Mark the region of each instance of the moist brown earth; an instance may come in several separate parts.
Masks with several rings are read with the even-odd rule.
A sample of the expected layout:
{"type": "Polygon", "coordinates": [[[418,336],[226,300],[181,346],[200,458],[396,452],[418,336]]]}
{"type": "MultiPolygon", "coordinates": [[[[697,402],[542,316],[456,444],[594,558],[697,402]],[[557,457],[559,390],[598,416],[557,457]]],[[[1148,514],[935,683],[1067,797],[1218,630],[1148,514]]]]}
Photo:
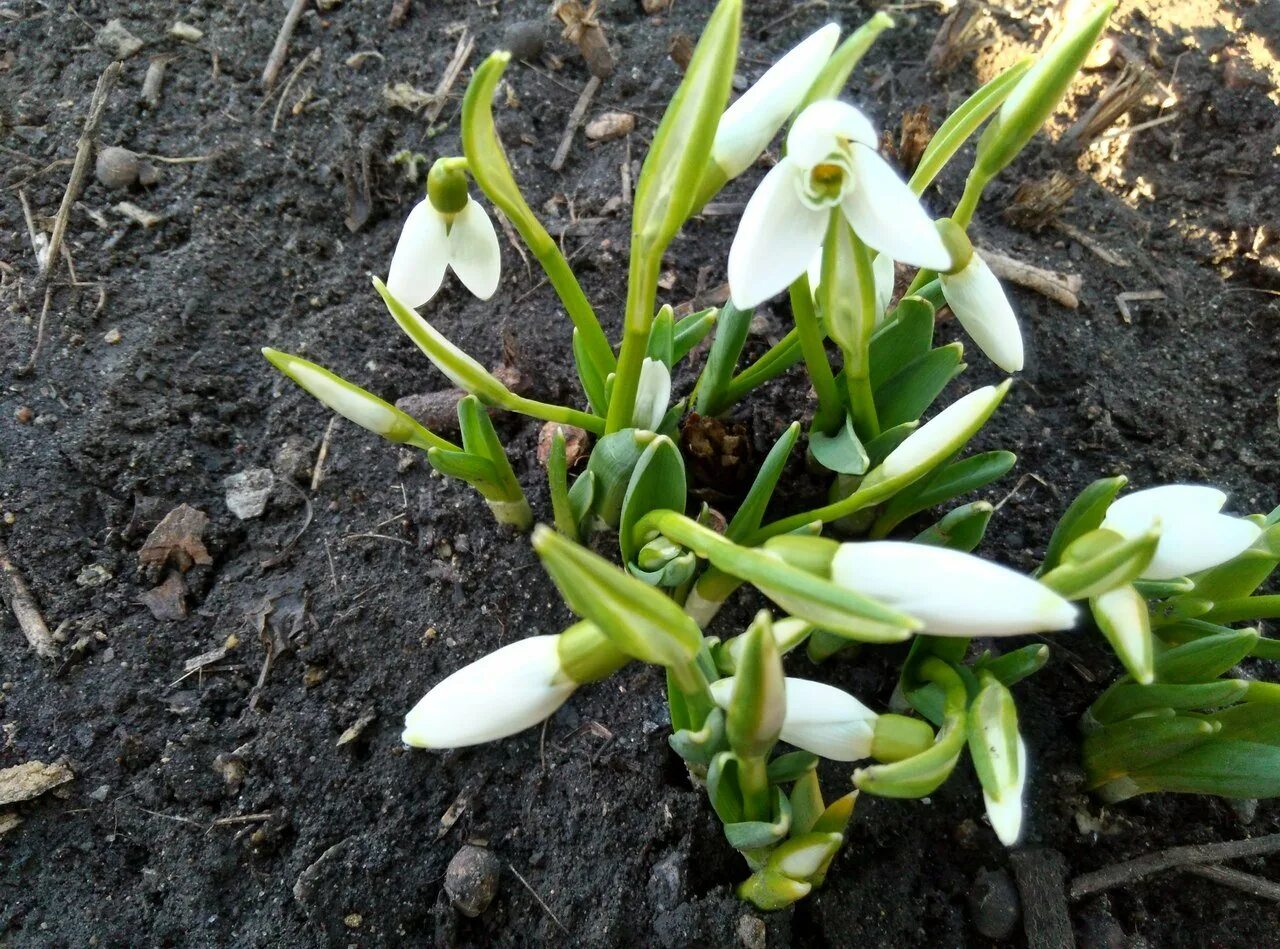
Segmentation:
{"type": "MultiPolygon", "coordinates": [[[[368,283],[386,268],[401,222],[421,192],[389,155],[459,153],[457,110],[468,73],[517,24],[546,15],[536,0],[414,0],[402,25],[388,26],[392,0],[331,2],[302,16],[273,97],[259,80],[286,8],[281,4],[12,1],[0,7],[0,297],[6,306],[0,341],[0,535],[62,644],[51,662],[30,652],[8,610],[0,624],[0,767],[65,758],[76,780],[11,810],[24,822],[0,836],[0,943],[17,946],[589,945],[983,945],[967,903],[981,870],[1013,871],[983,816],[979,788],[967,764],[927,802],[864,798],[824,888],[786,912],[758,913],[731,893],[747,871],[671,751],[660,676],[639,666],[579,692],[547,725],[498,744],[446,753],[407,751],[398,740],[402,713],[441,676],[518,636],[558,631],[571,620],[523,536],[495,527],[477,494],[343,421],[333,426],[318,487],[310,474],[330,416],[265,365],[262,344],[307,354],[390,399],[446,388],[446,382],[395,329],[368,283]],[[127,60],[98,139],[150,157],[158,181],[110,191],[91,175],[70,216],[66,245],[82,287],[55,280],[43,344],[28,374],[42,300],[20,195],[43,232],[58,208],[93,85],[110,60],[94,36],[115,17],[146,45],[127,60]],[[139,568],[138,551],[158,519],[183,503],[207,514],[208,565],[139,568]],[[447,863],[466,842],[485,842],[498,860],[498,895],[478,918],[461,917],[442,894],[447,863]],[[387,104],[386,86],[434,91],[465,30],[476,46],[435,121],[387,104]],[[241,521],[228,510],[223,479],[250,468],[275,468],[275,485],[263,517],[241,521]],[[158,107],[138,101],[151,58],[169,59],[158,107]],[[224,656],[191,673],[184,664],[235,637],[224,656]],[[118,210],[126,200],[160,218],[144,227],[118,210]],[[168,35],[175,17],[204,33],[195,43],[168,35]]],[[[1119,59],[1083,76],[1052,128],[992,188],[974,226],[978,244],[1083,279],[1075,311],[1011,285],[1028,341],[1028,366],[978,446],[1016,450],[1019,467],[983,496],[1003,503],[981,551],[1020,568],[1033,568],[1064,505],[1092,478],[1123,472],[1138,486],[1176,480],[1222,484],[1235,511],[1267,511],[1279,501],[1280,275],[1277,271],[1280,13],[1272,2],[1123,1],[1115,35],[1167,88],[1147,97],[1110,131],[1174,117],[1069,153],[1054,143],[1119,75],[1119,59]],[[1001,215],[1018,185],[1060,171],[1079,182],[1057,225],[1015,230],[1001,215]],[[1164,298],[1130,301],[1126,320],[1116,295],[1155,291],[1164,298]]],[[[672,11],[647,16],[636,0],[604,0],[598,12],[618,63],[585,116],[626,109],[638,117],[630,136],[598,144],[577,137],[559,174],[548,168],[588,71],[577,51],[549,29],[545,54],[509,68],[496,114],[518,178],[569,256],[615,338],[623,300],[628,232],[620,166],[639,160],[679,76],[668,44],[700,30],[710,4],[677,0],[672,11]]],[[[1051,665],[1015,690],[1032,759],[1025,847],[1060,855],[1071,876],[1172,844],[1232,839],[1280,831],[1280,808],[1263,801],[1254,814],[1214,798],[1155,795],[1104,808],[1083,789],[1076,721],[1118,667],[1094,632],[1054,636],[1051,665]]],[[[934,121],[1043,34],[1043,4],[1001,4],[977,34],[983,41],[941,76],[924,65],[941,14],[910,4],[857,71],[849,94],[896,138],[898,115],[927,103],[934,121]]],[[[1175,870],[1069,907],[1080,945],[1275,946],[1277,906],[1175,870]]],[[[567,320],[550,290],[504,239],[504,281],[489,304],[470,298],[451,277],[428,314],[458,344],[494,366],[506,357],[541,399],[576,399],[567,320]]],[[[739,70],[745,81],[828,17],[856,27],[870,6],[750,2],[739,70]]],[[[694,221],[672,247],[663,299],[677,305],[720,283],[736,213],[694,221]]],[[[884,707],[903,651],[869,649],[816,671],[797,656],[795,674],[818,675],[884,707]]],[[[734,412],[758,454],[806,405],[806,384],[794,371],[734,412]]],[[[550,519],[533,420],[504,416],[498,424],[539,518],[550,519]]],[[[780,512],[809,506],[822,488],[795,466],[776,504],[780,512]]],[[[761,308],[749,356],[786,332],[785,305],[761,308]]],[[[970,366],[944,400],[1000,377],[970,346],[970,366]]],[[[963,159],[926,198],[941,214],[959,197],[963,159]]],[[[712,632],[737,630],[762,601],[740,593],[712,632]]],[[[732,212],[764,171],[759,166],[721,195],[732,212]]],[[[829,795],[848,788],[848,766],[823,767],[829,795]]],[[[1022,895],[1040,910],[1063,899],[1048,889],[1022,895]]],[[[1274,857],[1235,865],[1276,878],[1274,857]]]]}

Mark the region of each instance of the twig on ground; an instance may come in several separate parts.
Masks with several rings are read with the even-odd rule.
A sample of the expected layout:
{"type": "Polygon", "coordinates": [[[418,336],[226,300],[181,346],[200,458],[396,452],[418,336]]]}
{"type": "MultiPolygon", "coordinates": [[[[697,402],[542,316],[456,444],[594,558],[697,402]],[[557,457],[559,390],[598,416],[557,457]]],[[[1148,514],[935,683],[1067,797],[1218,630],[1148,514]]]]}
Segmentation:
{"type": "Polygon", "coordinates": [[[448,94],[460,75],[475,46],[474,36],[465,29],[457,43],[454,53],[432,95],[433,100],[423,112],[428,126],[435,123],[444,107],[448,94]]]}
{"type": "Polygon", "coordinates": [[[1265,855],[1280,851],[1280,832],[1262,837],[1209,844],[1178,846],[1110,866],[1094,872],[1079,875],[1072,881],[1069,891],[1070,898],[1075,900],[1125,884],[1152,874],[1179,867],[1213,864],[1232,859],[1265,855]]]}
{"type": "Polygon", "coordinates": [[[1035,291],[1069,309],[1076,309],[1079,305],[1078,295],[1084,280],[1077,274],[1063,274],[1037,267],[993,250],[984,248],[981,252],[983,258],[996,276],[1035,291]]]}
{"type": "Polygon", "coordinates": [[[309,527],[313,518],[313,507],[308,495],[289,478],[280,479],[297,493],[302,498],[304,505],[304,515],[303,522],[299,529],[281,549],[274,555],[260,562],[260,566],[265,569],[274,567],[282,563],[292,551],[300,539],[309,527]]]}
{"type": "Polygon", "coordinates": [[[1066,862],[1061,853],[1050,849],[1034,848],[1014,852],[1011,857],[1023,909],[1023,923],[1028,949],[1064,949],[1075,945],[1066,895],[1066,862]]]}
{"type": "Polygon", "coordinates": [[[1127,291],[1116,295],[1115,300],[1125,323],[1132,323],[1132,313],[1128,303],[1133,302],[1167,300],[1166,294],[1158,289],[1149,291],[1127,291]]]}
{"type": "Polygon", "coordinates": [[[581,123],[583,118],[602,82],[599,77],[593,75],[584,86],[571,113],[564,133],[550,164],[551,171],[560,171],[564,164],[577,129],[581,123]]]}
{"type": "Polygon", "coordinates": [[[512,864],[508,863],[508,867],[515,876],[530,893],[541,908],[556,925],[559,929],[567,935],[571,933],[561,922],[555,914],[548,906],[537,892],[512,864]]]}
{"type": "Polygon", "coordinates": [[[316,47],[292,70],[281,90],[273,116],[271,126],[272,133],[277,130],[280,117],[290,90],[302,72],[311,64],[318,63],[322,55],[320,47],[316,47]]]}
{"type": "Polygon", "coordinates": [[[44,340],[47,317],[51,304],[53,288],[51,284],[45,286],[42,307],[37,323],[36,336],[32,350],[25,364],[14,369],[17,376],[25,376],[33,370],[44,340]]]}
{"type": "Polygon", "coordinates": [[[336,413],[331,418],[325,431],[313,469],[310,487],[311,492],[315,492],[323,481],[323,468],[326,461],[333,432],[339,417],[336,413]]]}
{"type": "Polygon", "coordinates": [[[1185,871],[1259,898],[1280,902],[1280,884],[1264,878],[1225,867],[1213,865],[1187,867],[1185,871]]]}
{"type": "Polygon", "coordinates": [[[54,225],[42,271],[42,279],[46,281],[52,276],[65,235],[71,210],[86,175],[95,140],[107,102],[122,69],[121,62],[113,62],[102,72],[90,101],[89,111],[79,139],[71,173],[54,225]]]}
{"type": "Polygon", "coordinates": [[[283,66],[288,50],[289,43],[297,24],[308,4],[308,0],[293,0],[280,29],[262,75],[262,82],[265,90],[270,91],[274,85],[283,66]]]}
{"type": "Polygon", "coordinates": [[[147,107],[153,109],[157,108],[160,102],[163,84],[167,67],[172,58],[167,56],[156,56],[150,61],[144,77],[140,98],[147,107]]]}
{"type": "Polygon", "coordinates": [[[48,240],[37,228],[29,201],[24,190],[19,190],[18,192],[30,243],[37,262],[37,267],[42,270],[48,254],[48,240]]]}
{"type": "Polygon", "coordinates": [[[30,647],[42,658],[53,658],[57,656],[57,650],[51,634],[35,599],[24,579],[10,559],[6,546],[0,541],[0,569],[6,582],[9,605],[30,647]]]}
{"type": "Polygon", "coordinates": [[[1131,267],[1131,262],[1120,254],[1108,248],[1090,235],[1075,226],[1060,220],[1054,220],[1052,226],[1073,239],[1107,263],[1117,267],[1131,267]]]}

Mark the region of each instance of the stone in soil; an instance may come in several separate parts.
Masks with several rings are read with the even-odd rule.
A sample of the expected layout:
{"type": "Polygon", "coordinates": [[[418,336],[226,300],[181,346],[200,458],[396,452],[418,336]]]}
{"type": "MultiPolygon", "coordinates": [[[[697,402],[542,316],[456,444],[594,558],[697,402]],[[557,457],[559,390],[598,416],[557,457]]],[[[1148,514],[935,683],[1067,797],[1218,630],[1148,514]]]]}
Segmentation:
{"type": "Polygon", "coordinates": [[[478,917],[488,908],[497,892],[499,879],[500,865],[496,857],[486,848],[466,844],[454,856],[447,867],[444,888],[452,903],[459,912],[468,917],[478,917]]]}

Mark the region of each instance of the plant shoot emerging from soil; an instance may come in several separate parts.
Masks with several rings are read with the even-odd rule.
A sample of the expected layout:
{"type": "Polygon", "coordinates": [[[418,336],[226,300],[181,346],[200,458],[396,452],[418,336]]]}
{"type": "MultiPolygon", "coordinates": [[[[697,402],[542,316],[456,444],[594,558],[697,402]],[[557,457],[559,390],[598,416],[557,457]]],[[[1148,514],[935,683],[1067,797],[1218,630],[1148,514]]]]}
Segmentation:
{"type": "Polygon", "coordinates": [[[535,519],[489,416],[490,409],[521,413],[549,423],[550,524],[533,529],[532,544],[578,622],[557,635],[522,638],[446,677],[407,714],[403,741],[422,748],[456,748],[505,737],[544,721],[582,685],[604,679],[634,660],[664,668],[674,748],[751,871],[737,892],[763,909],[786,907],[821,884],[842,842],[859,793],[919,799],[939,788],[968,751],[995,835],[1010,846],[1020,839],[1028,757],[1011,688],[1046,664],[1050,648],[1040,643],[969,656],[970,639],[1071,631],[1088,611],[1128,673],[1100,696],[1085,717],[1084,759],[1092,786],[1108,801],[1160,789],[1255,797],[1280,794],[1280,686],[1224,676],[1245,656],[1280,656],[1275,643],[1231,625],[1279,614],[1275,597],[1253,595],[1280,560],[1280,512],[1238,519],[1221,513],[1226,497],[1211,487],[1172,485],[1120,496],[1123,478],[1095,483],[1067,511],[1032,576],[974,555],[995,509],[984,501],[957,505],[919,534],[894,537],[905,520],[993,483],[1016,463],[1010,451],[965,452],[1006,395],[1011,379],[940,403],[949,382],[965,369],[962,344],[933,345],[936,312],[948,306],[985,357],[1009,374],[1023,369],[1024,337],[1008,298],[966,233],[985,188],[1044,124],[1104,29],[1113,4],[1104,3],[1034,61],[1020,62],[982,87],[941,125],[906,182],[878,152],[879,133],[863,112],[842,98],[859,59],[892,21],[882,12],[842,41],[835,23],[812,33],[730,106],[741,23],[741,0],[719,0],[653,139],[635,190],[623,332],[616,350],[566,259],[523,197],[497,135],[491,105],[510,55],[496,51],[473,74],[462,107],[463,155],[438,158],[400,236],[386,283],[373,282],[394,321],[453,384],[469,393],[458,405],[462,445],[440,438],[388,403],[306,360],[268,349],[271,363],[335,412],[390,441],[424,450],[432,467],[477,489],[500,522],[527,529],[535,519]],[[519,396],[419,314],[452,271],[477,298],[490,299],[499,284],[501,252],[487,209],[470,194],[473,181],[533,253],[573,324],[570,359],[582,388],[582,408],[519,396]],[[827,504],[770,520],[767,513],[804,426],[793,422],[761,463],[745,497],[728,521],[706,505],[690,514],[689,469],[678,445],[681,428],[720,415],[801,362],[816,400],[804,452],[810,467],[830,477],[827,504]],[[656,299],[664,252],[691,217],[758,160],[780,131],[785,151],[749,198],[726,262],[730,301],[679,319],[656,299]],[[812,661],[910,640],[891,709],[879,711],[837,687],[785,674],[785,656],[802,647],[812,661]],[[739,369],[753,308],[785,292],[795,325],[764,356],[739,369]],[[960,202],[936,220],[923,197],[932,182],[976,135],[976,150],[960,202]],[[722,603],[745,583],[772,602],[744,629],[706,634],[722,603]],[[845,792],[829,799],[817,777],[818,758],[859,763],[845,792]],[[673,372],[715,330],[695,386],[673,401],[673,372]],[[570,484],[568,427],[596,437],[584,468],[570,484]],[[616,532],[620,566],[587,547],[589,537],[616,532]],[[896,265],[916,270],[895,303],[896,265]]]}

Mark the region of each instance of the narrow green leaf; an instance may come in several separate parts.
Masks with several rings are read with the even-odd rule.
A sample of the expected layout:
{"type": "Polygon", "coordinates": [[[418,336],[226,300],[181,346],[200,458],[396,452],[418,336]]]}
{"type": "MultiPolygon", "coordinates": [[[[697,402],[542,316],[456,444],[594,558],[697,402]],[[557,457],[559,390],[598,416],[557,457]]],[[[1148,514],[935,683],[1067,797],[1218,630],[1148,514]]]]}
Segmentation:
{"type": "Polygon", "coordinates": [[[587,397],[590,409],[594,414],[603,416],[607,413],[608,403],[606,382],[598,367],[587,350],[583,335],[575,327],[572,337],[572,348],[576,370],[583,390],[587,397]]]}
{"type": "Polygon", "coordinates": [[[1061,564],[1040,578],[1045,585],[1067,599],[1086,599],[1096,597],[1130,583],[1145,570],[1153,558],[1159,539],[1158,529],[1131,539],[1107,529],[1098,529],[1075,539],[1064,553],[1061,564]]]}
{"type": "Polygon", "coordinates": [[[1090,599],[1090,605],[1095,621],[1129,674],[1138,683],[1145,685],[1154,682],[1154,643],[1147,601],[1128,583],[1090,599]]]}
{"type": "Polygon", "coordinates": [[[732,750],[742,759],[765,758],[778,741],[786,709],[784,675],[769,613],[761,610],[743,636],[741,651],[737,654],[732,694],[726,714],[726,732],[732,750]]]}
{"type": "Polygon", "coordinates": [[[1227,679],[1203,683],[1185,684],[1163,684],[1142,685],[1123,681],[1110,687],[1090,707],[1089,713],[1102,726],[1158,709],[1173,709],[1177,711],[1205,711],[1230,705],[1243,698],[1249,685],[1245,680],[1227,679]]]}
{"type": "Polygon", "coordinates": [[[868,453],[855,432],[852,416],[846,414],[841,425],[833,433],[829,435],[815,429],[810,431],[809,448],[814,459],[827,470],[845,475],[861,475],[866,473],[870,466],[868,453]]]}
{"type": "Polygon", "coordinates": [[[994,658],[987,652],[974,663],[975,672],[988,674],[1002,682],[1005,686],[1010,687],[1042,669],[1049,659],[1050,648],[1042,644],[1036,644],[1015,649],[994,658]]]}
{"type": "Polygon", "coordinates": [[[673,345],[673,364],[678,364],[714,329],[720,318],[720,312],[715,308],[708,308],[689,315],[679,320],[675,326],[673,345]]]}
{"type": "Polygon", "coordinates": [[[873,539],[886,537],[901,522],[918,513],[947,503],[963,494],[978,490],[1008,473],[1016,462],[1016,455],[1007,451],[990,451],[973,455],[939,468],[935,473],[919,480],[893,497],[884,507],[871,532],[873,539]]]}
{"type": "Polygon", "coordinates": [[[1164,714],[1149,714],[1107,725],[1087,735],[1083,744],[1083,755],[1085,767],[1091,787],[1096,787],[1127,774],[1149,768],[1158,762],[1172,757],[1209,740],[1216,731],[1211,722],[1202,718],[1187,716],[1175,716],[1171,709],[1164,714]]]}
{"type": "Polygon", "coordinates": [[[964,552],[972,552],[981,542],[995,509],[989,502],[977,501],[955,508],[914,538],[913,542],[948,548],[964,552]]]}
{"type": "Polygon", "coordinates": [[[794,421],[783,433],[770,450],[757,472],[751,487],[725,531],[726,538],[736,543],[742,543],[758,529],[800,433],[800,424],[794,421]]]}
{"type": "Polygon", "coordinates": [[[801,780],[807,775],[812,774],[818,763],[818,756],[806,751],[799,750],[783,754],[774,758],[769,762],[767,770],[769,781],[774,784],[783,784],[801,780]]]}
{"type": "MultiPolygon", "coordinates": [[[[824,812],[825,808],[818,777],[814,769],[810,768],[797,774],[789,798],[792,816],[792,824],[790,832],[793,836],[808,833],[824,812]]],[[[770,780],[776,783],[784,783],[773,777],[775,763],[790,756],[782,756],[770,764],[770,780]]],[[[813,756],[815,765],[818,758],[813,756]]]]}
{"type": "Polygon", "coordinates": [[[671,305],[667,304],[660,309],[651,326],[647,354],[649,358],[663,362],[669,371],[674,366],[674,339],[675,329],[673,311],[671,305]]]}
{"type": "Polygon", "coordinates": [[[1235,666],[1247,655],[1258,640],[1257,630],[1247,629],[1207,636],[1170,649],[1157,655],[1154,662],[1156,679],[1161,682],[1179,683],[1208,681],[1216,678],[1235,666]]]}
{"type": "Polygon", "coordinates": [[[1206,794],[1235,798],[1272,798],[1280,796],[1280,747],[1241,741],[1215,739],[1153,765],[1129,774],[1129,783],[1140,792],[1165,791],[1206,794]]]}
{"type": "Polygon", "coordinates": [[[927,354],[931,350],[935,321],[935,309],[928,301],[918,296],[908,296],[900,301],[891,314],[873,336],[869,345],[870,378],[874,390],[915,360],[927,354]]]}
{"type": "Polygon", "coordinates": [[[705,365],[697,386],[695,410],[704,415],[716,415],[726,407],[725,392],[748,335],[753,310],[739,310],[729,301],[719,315],[714,339],[705,365]]]}
{"type": "Polygon", "coordinates": [[[644,516],[655,510],[672,510],[683,513],[687,500],[684,461],[675,443],[663,435],[650,441],[634,467],[622,502],[618,524],[619,540],[624,563],[632,564],[645,540],[637,536],[635,527],[644,516]]]}
{"type": "Polygon", "coordinates": [[[579,538],[577,522],[569,497],[566,446],[563,430],[557,426],[552,435],[551,450],[547,460],[547,475],[549,492],[552,504],[554,524],[559,531],[571,540],[577,542],[579,538]]]}
{"type": "Polygon", "coordinates": [[[968,712],[968,745],[972,761],[982,787],[991,798],[1000,801],[1018,785],[1020,772],[1018,743],[1019,739],[1017,709],[1012,695],[1006,687],[993,677],[987,677],[982,688],[971,703],[968,712]]]}
{"type": "Polygon", "coordinates": [[[1070,505],[1054,529],[1039,573],[1043,574],[1058,566],[1066,549],[1080,537],[1099,528],[1111,503],[1128,481],[1123,475],[1095,481],[1085,488],[1070,505]]]}
{"type": "Polygon", "coordinates": [[[913,361],[875,389],[875,400],[878,416],[884,429],[919,419],[935,400],[950,380],[963,371],[964,365],[961,361],[963,346],[958,342],[934,349],[913,361]]]}
{"type": "Polygon", "coordinates": [[[459,451],[454,451],[432,448],[428,453],[428,459],[433,468],[445,475],[462,480],[474,487],[487,497],[495,491],[500,478],[498,471],[491,461],[481,456],[459,451]]]}

